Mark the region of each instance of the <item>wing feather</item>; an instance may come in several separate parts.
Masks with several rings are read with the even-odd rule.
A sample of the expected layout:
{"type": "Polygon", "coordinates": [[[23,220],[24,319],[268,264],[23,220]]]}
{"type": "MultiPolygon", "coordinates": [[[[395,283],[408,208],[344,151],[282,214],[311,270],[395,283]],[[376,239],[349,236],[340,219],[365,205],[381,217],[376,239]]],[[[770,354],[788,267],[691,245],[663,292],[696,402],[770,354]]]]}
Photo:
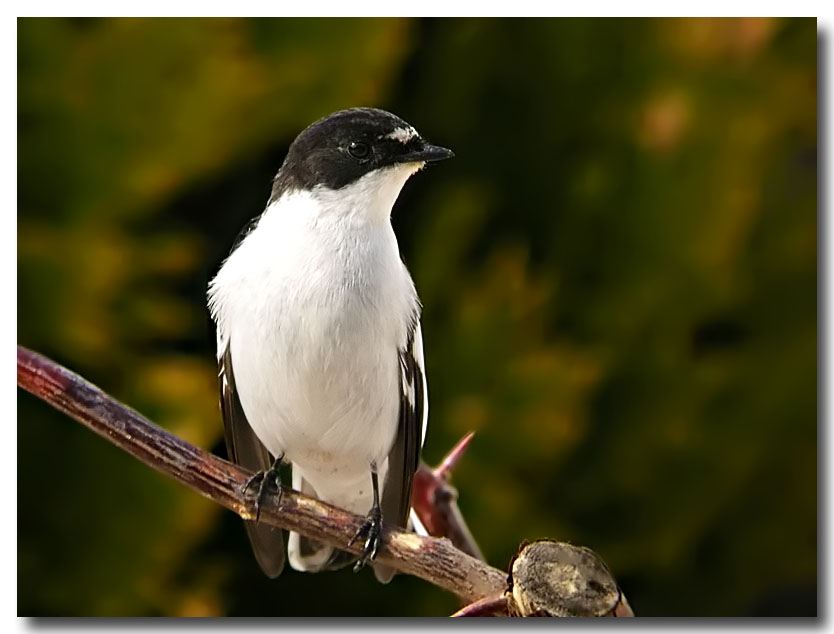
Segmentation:
{"type": "MultiPolygon", "coordinates": [[[[388,456],[388,468],[382,494],[382,514],[385,524],[406,528],[411,508],[411,494],[414,475],[417,469],[426,429],[427,413],[427,393],[423,360],[422,337],[419,321],[415,319],[405,347],[399,351],[401,378],[398,429],[394,444],[388,456]]],[[[377,564],[373,569],[379,581],[386,583],[393,577],[394,570],[377,564]]]]}
{"type": "MultiPolygon", "coordinates": [[[[219,369],[218,377],[221,396],[221,406],[224,423],[224,432],[229,458],[233,462],[253,471],[263,471],[272,465],[272,457],[251,428],[243,410],[235,385],[230,346],[226,343],[225,348],[218,361],[219,369]]],[[[271,578],[277,577],[282,571],[285,559],[283,537],[283,531],[278,528],[253,521],[244,521],[256,559],[264,573],[271,578]]]]}

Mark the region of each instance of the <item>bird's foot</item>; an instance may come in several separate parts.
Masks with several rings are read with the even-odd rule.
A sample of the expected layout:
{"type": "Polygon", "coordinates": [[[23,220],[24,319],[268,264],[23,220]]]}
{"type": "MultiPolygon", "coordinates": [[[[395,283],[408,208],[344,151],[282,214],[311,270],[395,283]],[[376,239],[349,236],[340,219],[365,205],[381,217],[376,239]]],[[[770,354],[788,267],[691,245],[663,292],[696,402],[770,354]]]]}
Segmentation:
{"type": "Polygon", "coordinates": [[[353,569],[355,573],[360,570],[367,564],[373,562],[376,556],[377,552],[382,540],[382,522],[381,513],[378,507],[374,507],[367,515],[362,525],[351,540],[348,545],[349,546],[364,538],[364,549],[353,569]]]}
{"type": "Polygon", "coordinates": [[[259,520],[260,511],[261,505],[268,493],[269,487],[274,487],[277,494],[277,503],[280,503],[282,492],[282,486],[280,472],[282,458],[277,458],[273,464],[269,469],[257,473],[246,482],[243,488],[243,493],[246,494],[249,489],[257,486],[257,494],[254,502],[255,516],[255,521],[259,520]]]}

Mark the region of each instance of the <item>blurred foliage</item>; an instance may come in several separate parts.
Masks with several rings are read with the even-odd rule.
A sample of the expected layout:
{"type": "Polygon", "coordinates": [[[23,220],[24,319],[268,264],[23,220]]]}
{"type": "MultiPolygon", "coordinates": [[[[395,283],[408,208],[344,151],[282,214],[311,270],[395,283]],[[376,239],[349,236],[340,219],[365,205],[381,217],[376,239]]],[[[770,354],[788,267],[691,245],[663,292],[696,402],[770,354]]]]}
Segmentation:
{"type": "MultiPolygon", "coordinates": [[[[608,562],[639,615],[815,615],[817,586],[816,303],[816,22],[811,19],[556,20],[552,19],[20,19],[18,23],[18,341],[61,362],[187,440],[224,454],[205,288],[241,226],[261,210],[288,143],[307,123],[336,109],[363,104],[391,109],[458,154],[454,160],[411,179],[392,218],[423,303],[432,418],[424,457],[433,464],[469,429],[478,433],[456,476],[463,510],[490,563],[504,569],[522,540],[549,536],[592,547],[608,562]]],[[[455,610],[454,598],[406,576],[380,587],[369,573],[300,574],[290,570],[272,582],[259,573],[238,518],[156,474],[26,394],[18,400],[18,610],[29,615],[440,615],[455,610]]]]}

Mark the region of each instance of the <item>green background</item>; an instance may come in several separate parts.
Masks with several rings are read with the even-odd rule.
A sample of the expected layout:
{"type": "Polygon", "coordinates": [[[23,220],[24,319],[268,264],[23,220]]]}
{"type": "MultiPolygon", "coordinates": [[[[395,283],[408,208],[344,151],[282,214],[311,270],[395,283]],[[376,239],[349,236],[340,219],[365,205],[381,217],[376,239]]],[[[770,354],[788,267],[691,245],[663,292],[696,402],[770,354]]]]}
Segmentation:
{"type": "MultiPolygon", "coordinates": [[[[463,512],[490,563],[504,569],[523,540],[550,537],[591,547],[607,561],[638,615],[810,615],[817,610],[817,220],[816,21],[812,19],[559,19],[21,19],[18,23],[18,343],[48,354],[185,439],[225,456],[216,390],[213,329],[205,307],[205,288],[245,221],[261,211],[288,144],[306,124],[339,108],[370,104],[397,112],[432,141],[455,149],[456,158],[412,178],[394,210],[393,225],[422,299],[431,418],[424,456],[433,465],[469,429],[478,432],[455,476],[463,512]]],[[[310,575],[290,571],[272,581],[260,574],[237,517],[154,472],[25,393],[18,398],[18,612],[25,615],[442,615],[458,608],[454,597],[404,575],[381,587],[368,571],[310,575]]]]}

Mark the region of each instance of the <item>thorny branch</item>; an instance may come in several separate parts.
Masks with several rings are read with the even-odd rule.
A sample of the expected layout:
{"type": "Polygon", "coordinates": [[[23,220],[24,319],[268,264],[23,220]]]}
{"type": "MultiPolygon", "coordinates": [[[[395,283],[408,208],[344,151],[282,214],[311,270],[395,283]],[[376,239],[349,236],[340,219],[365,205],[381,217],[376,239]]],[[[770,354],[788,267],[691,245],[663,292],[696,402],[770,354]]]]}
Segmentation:
{"type": "MultiPolygon", "coordinates": [[[[18,346],[18,385],[84,425],[146,464],[184,484],[247,519],[254,519],[253,502],[242,490],[251,473],[186,442],[151,422],[77,375],[37,353],[18,346]]],[[[422,465],[415,486],[414,507],[430,532],[452,538],[423,537],[397,529],[387,530],[377,560],[402,572],[416,576],[453,593],[466,603],[485,602],[492,604],[500,603],[496,597],[509,596],[507,574],[486,564],[457,509],[455,491],[448,483],[449,472],[469,441],[467,436],[436,471],[422,465]]],[[[285,488],[278,502],[273,494],[260,507],[260,521],[302,534],[333,546],[359,554],[362,544],[347,545],[362,523],[363,518],[285,488]]],[[[631,615],[627,602],[618,590],[607,614],[631,615]]]]}

